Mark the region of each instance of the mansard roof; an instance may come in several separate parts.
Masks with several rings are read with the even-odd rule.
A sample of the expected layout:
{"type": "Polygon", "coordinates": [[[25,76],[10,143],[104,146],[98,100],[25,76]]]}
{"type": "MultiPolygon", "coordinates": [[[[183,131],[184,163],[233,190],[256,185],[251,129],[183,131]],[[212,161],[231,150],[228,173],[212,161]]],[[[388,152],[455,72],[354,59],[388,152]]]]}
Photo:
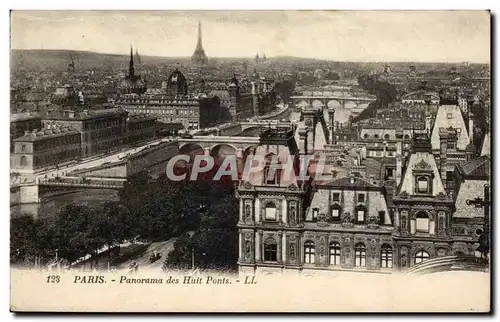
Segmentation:
{"type": "Polygon", "coordinates": [[[485,180],[489,179],[490,175],[490,160],[489,156],[485,155],[480,157],[456,166],[460,174],[465,178],[484,178],[485,180]]]}

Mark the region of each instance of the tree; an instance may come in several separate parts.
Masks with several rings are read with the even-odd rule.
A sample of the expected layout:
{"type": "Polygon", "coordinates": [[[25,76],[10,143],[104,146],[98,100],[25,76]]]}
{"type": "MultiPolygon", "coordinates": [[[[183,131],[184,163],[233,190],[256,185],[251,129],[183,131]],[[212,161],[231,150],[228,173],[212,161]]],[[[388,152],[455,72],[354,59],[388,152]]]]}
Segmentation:
{"type": "Polygon", "coordinates": [[[34,219],[30,214],[26,214],[12,218],[10,222],[10,259],[12,264],[24,264],[33,265],[35,262],[35,258],[45,262],[51,258],[54,255],[52,251],[52,240],[49,228],[44,221],[34,219]]]}

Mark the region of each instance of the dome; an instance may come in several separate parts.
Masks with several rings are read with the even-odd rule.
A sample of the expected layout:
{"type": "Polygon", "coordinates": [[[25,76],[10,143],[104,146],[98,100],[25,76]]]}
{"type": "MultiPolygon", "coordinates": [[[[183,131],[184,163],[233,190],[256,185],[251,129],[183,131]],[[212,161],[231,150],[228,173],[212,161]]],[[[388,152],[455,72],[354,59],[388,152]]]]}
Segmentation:
{"type": "Polygon", "coordinates": [[[185,76],[177,69],[168,77],[167,82],[167,91],[172,94],[176,95],[180,94],[185,95],[187,95],[187,82],[185,76]]]}

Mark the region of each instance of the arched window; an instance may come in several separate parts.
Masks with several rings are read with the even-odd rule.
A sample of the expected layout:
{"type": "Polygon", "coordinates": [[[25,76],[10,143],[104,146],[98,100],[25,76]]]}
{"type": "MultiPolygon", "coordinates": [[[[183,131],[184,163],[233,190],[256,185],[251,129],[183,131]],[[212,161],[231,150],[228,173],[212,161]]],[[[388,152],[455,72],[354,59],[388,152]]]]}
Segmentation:
{"type": "Polygon", "coordinates": [[[381,267],[384,268],[392,268],[393,263],[392,259],[393,255],[392,252],[392,248],[390,245],[384,244],[381,248],[381,267]]]}
{"type": "Polygon", "coordinates": [[[20,161],[20,165],[23,166],[27,166],[27,160],[26,156],[21,156],[20,161]]]}
{"type": "Polygon", "coordinates": [[[268,261],[275,262],[277,261],[277,244],[274,238],[270,237],[265,240],[264,245],[264,261],[268,261]]]}
{"type": "Polygon", "coordinates": [[[355,245],[355,266],[358,267],[365,267],[366,265],[366,247],[363,243],[359,243],[355,245]]]}
{"type": "Polygon", "coordinates": [[[428,259],[429,259],[430,256],[428,252],[424,251],[418,251],[415,256],[415,264],[421,263],[422,262],[428,259]]]}
{"type": "Polygon", "coordinates": [[[389,139],[390,138],[389,134],[385,134],[384,137],[384,139],[389,139]]]}
{"type": "Polygon", "coordinates": [[[374,134],[374,138],[377,139],[379,138],[379,135],[378,134],[374,134]]]}
{"type": "Polygon", "coordinates": [[[427,233],[429,232],[429,228],[430,220],[428,214],[422,211],[416,214],[416,231],[419,232],[427,233]]]}
{"type": "Polygon", "coordinates": [[[306,241],[304,245],[304,262],[309,264],[313,264],[315,261],[315,246],[314,242],[310,241],[306,241]]]}
{"type": "Polygon", "coordinates": [[[366,139],[370,138],[369,137],[369,136],[366,132],[364,135],[365,140],[366,139]]]}
{"type": "Polygon", "coordinates": [[[410,138],[411,137],[407,134],[404,135],[404,140],[409,140],[410,138]]]}
{"type": "Polygon", "coordinates": [[[425,176],[421,176],[417,177],[417,183],[416,190],[417,188],[417,193],[429,193],[430,191],[430,178],[425,176]]]}
{"type": "Polygon", "coordinates": [[[329,258],[329,264],[332,265],[340,265],[341,253],[341,249],[340,244],[336,242],[332,242],[331,244],[330,242],[329,253],[330,257],[329,258]]]}
{"type": "Polygon", "coordinates": [[[266,204],[265,211],[265,220],[270,221],[276,221],[276,206],[274,203],[270,202],[271,203],[266,204]]]}

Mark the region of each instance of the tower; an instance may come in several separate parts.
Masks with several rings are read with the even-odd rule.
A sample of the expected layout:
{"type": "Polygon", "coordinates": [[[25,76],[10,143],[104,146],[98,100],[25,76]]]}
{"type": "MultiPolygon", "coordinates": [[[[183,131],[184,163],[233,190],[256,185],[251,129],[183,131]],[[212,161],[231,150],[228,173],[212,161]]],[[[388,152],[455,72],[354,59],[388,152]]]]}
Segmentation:
{"type": "Polygon", "coordinates": [[[191,58],[192,62],[196,63],[197,64],[204,65],[208,63],[208,59],[207,55],[206,55],[202,45],[202,39],[201,24],[202,23],[198,22],[198,39],[196,48],[191,58]]]}
{"type": "Polygon", "coordinates": [[[135,58],[135,62],[140,65],[141,65],[141,59],[138,52],[138,50],[136,47],[135,58]]]}
{"type": "Polygon", "coordinates": [[[68,64],[67,72],[70,73],[74,73],[75,71],[75,67],[73,58],[70,52],[70,60],[68,64]]]}
{"type": "Polygon", "coordinates": [[[130,55],[129,70],[129,74],[128,76],[132,78],[133,77],[135,76],[134,62],[133,57],[133,49],[131,45],[130,50],[130,55]]]}

